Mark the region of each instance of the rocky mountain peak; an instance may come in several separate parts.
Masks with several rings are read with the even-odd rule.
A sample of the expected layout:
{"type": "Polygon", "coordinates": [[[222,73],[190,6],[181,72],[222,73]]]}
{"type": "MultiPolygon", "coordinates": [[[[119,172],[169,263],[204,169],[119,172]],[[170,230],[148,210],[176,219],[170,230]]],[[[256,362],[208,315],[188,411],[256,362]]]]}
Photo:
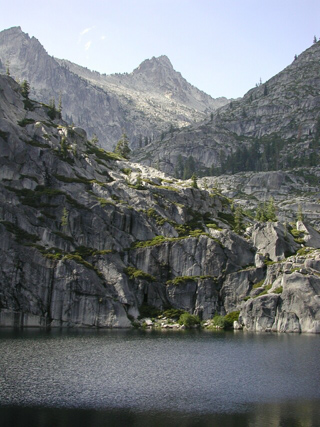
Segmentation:
{"type": "Polygon", "coordinates": [[[130,73],[108,75],[99,73],[73,63],[50,56],[36,38],[30,38],[19,26],[0,32],[0,72],[5,73],[8,61],[10,66],[10,75],[19,80],[27,79],[31,87],[31,96],[39,101],[48,103],[54,98],[57,104],[60,95],[62,97],[63,117],[70,123],[74,123],[86,129],[90,138],[94,134],[98,135],[100,145],[104,148],[112,149],[120,138],[124,128],[130,140],[132,148],[139,147],[165,132],[172,126],[179,128],[201,120],[211,112],[228,102],[226,98],[214,99],[189,84],[173,67],[168,57],[164,55],[145,60],[137,69],[130,73]]]}
{"type": "Polygon", "coordinates": [[[155,70],[163,68],[172,71],[170,72],[175,72],[175,71],[171,62],[169,58],[165,55],[162,55],[158,57],[152,57],[151,59],[147,59],[142,62],[132,73],[133,74],[138,74],[142,72],[144,72],[148,70],[155,71],[155,70]]]}

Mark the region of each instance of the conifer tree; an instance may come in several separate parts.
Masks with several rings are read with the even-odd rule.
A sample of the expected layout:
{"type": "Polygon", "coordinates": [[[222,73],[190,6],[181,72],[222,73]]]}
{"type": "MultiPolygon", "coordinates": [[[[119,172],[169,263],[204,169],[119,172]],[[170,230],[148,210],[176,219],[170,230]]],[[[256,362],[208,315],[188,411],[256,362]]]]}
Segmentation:
{"type": "Polygon", "coordinates": [[[235,210],[234,221],[234,231],[239,234],[241,233],[243,227],[242,220],[242,211],[240,207],[238,205],[235,210]]]}
{"type": "Polygon", "coordinates": [[[119,155],[125,158],[126,159],[128,159],[131,152],[131,150],[129,147],[129,141],[127,135],[124,133],[123,133],[114,150],[114,153],[119,155]]]}
{"type": "Polygon", "coordinates": [[[265,208],[266,213],[266,217],[268,221],[273,221],[271,222],[277,221],[276,212],[276,210],[273,197],[270,197],[268,204],[266,206],[266,210],[265,208]]]}
{"type": "Polygon", "coordinates": [[[197,178],[196,174],[194,173],[191,178],[191,187],[194,188],[198,189],[197,178]]]}
{"type": "Polygon", "coordinates": [[[30,86],[27,80],[23,80],[23,81],[20,86],[21,86],[21,92],[23,97],[27,99],[29,98],[30,88],[30,86]]]}

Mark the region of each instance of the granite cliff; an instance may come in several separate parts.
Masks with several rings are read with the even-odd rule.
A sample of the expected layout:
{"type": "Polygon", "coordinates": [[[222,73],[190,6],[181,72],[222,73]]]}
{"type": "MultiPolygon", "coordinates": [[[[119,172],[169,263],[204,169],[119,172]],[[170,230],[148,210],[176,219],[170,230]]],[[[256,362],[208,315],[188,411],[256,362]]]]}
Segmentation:
{"type": "Polygon", "coordinates": [[[128,161],[102,149],[89,140],[83,129],[69,125],[47,106],[22,96],[20,85],[8,76],[0,76],[0,233],[0,326],[53,326],[129,327],[151,309],[181,309],[208,321],[216,315],[239,312],[237,326],[256,331],[266,330],[320,333],[320,270],[319,233],[306,223],[284,225],[279,222],[256,222],[234,208],[232,201],[210,186],[204,189],[198,189],[196,183],[172,178],[153,168],[128,161]]]}

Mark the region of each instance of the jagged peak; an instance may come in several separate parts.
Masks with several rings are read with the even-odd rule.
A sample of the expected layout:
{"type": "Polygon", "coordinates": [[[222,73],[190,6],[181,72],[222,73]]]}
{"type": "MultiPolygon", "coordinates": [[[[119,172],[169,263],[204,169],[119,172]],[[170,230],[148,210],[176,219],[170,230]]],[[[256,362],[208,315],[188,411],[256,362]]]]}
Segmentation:
{"type": "Polygon", "coordinates": [[[14,32],[25,33],[22,30],[21,26],[14,26],[12,27],[11,27],[7,29],[3,30],[3,32],[14,32]]]}
{"type": "Polygon", "coordinates": [[[140,72],[144,71],[148,69],[158,67],[163,67],[168,68],[172,70],[174,70],[171,62],[169,58],[165,55],[162,55],[158,57],[152,57],[151,59],[147,59],[142,62],[133,72],[133,73],[140,72]]]}

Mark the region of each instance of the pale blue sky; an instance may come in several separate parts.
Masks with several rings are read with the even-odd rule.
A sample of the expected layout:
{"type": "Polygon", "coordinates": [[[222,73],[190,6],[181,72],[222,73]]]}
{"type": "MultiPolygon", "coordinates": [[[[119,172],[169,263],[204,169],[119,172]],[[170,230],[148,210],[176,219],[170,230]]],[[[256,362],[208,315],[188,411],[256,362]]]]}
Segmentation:
{"type": "Polygon", "coordinates": [[[234,97],[242,96],[261,79],[265,81],[290,64],[295,54],[299,54],[312,44],[314,35],[320,38],[320,0],[93,0],[89,1],[79,0],[0,0],[0,30],[15,26],[21,26],[23,31],[39,40],[50,55],[66,59],[102,73],[130,72],[144,60],[153,56],[167,55],[175,68],[193,85],[215,97],[221,96],[234,97]]]}

